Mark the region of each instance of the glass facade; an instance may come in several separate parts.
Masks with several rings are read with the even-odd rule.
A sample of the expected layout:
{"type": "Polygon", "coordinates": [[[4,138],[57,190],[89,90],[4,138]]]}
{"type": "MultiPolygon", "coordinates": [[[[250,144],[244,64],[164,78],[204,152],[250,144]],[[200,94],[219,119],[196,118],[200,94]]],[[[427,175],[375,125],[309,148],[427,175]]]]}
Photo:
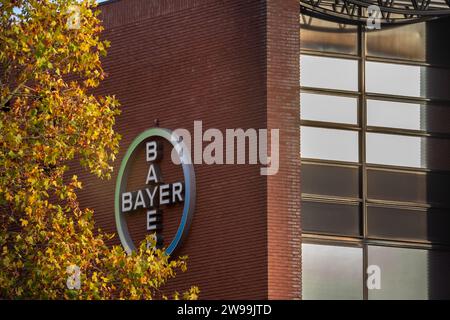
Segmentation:
{"type": "Polygon", "coordinates": [[[303,278],[302,286],[303,290],[303,299],[362,299],[363,293],[361,284],[363,280],[362,268],[358,267],[363,263],[363,256],[361,248],[339,246],[319,245],[305,244],[302,246],[303,252],[308,258],[303,263],[302,273],[309,275],[303,278]]]}
{"type": "Polygon", "coordinates": [[[449,19],[366,32],[362,27],[346,26],[311,18],[301,20],[300,90],[301,120],[303,266],[303,299],[427,299],[450,298],[450,173],[450,65],[443,57],[450,56],[450,45],[444,41],[437,41],[450,26],[449,19]],[[370,266],[379,268],[380,286],[376,289],[366,285],[371,276],[370,266]]]}

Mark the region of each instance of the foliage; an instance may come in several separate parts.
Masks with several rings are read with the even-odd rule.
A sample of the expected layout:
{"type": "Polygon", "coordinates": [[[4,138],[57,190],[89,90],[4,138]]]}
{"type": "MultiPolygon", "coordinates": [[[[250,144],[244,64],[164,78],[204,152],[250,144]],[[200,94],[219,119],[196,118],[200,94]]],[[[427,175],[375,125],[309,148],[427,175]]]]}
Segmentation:
{"type": "MultiPolygon", "coordinates": [[[[92,210],[79,208],[76,192],[82,186],[76,175],[69,175],[69,162],[78,161],[86,169],[100,178],[111,178],[112,163],[118,150],[119,136],[113,129],[115,118],[119,113],[117,99],[112,96],[95,96],[92,92],[105,77],[100,58],[106,54],[109,43],[99,38],[102,28],[94,0],[0,0],[0,235],[0,298],[25,299],[31,298],[44,299],[150,299],[163,296],[158,291],[179,270],[186,271],[186,257],[170,259],[152,243],[148,248],[145,241],[133,255],[127,255],[120,246],[108,247],[105,241],[113,237],[95,229],[92,210]],[[80,289],[68,289],[71,265],[80,268],[80,289]],[[73,5],[78,5],[79,28],[71,28],[66,21],[71,21],[73,5]]],[[[196,299],[199,289],[193,287],[181,295],[175,293],[175,298],[196,299]]]]}

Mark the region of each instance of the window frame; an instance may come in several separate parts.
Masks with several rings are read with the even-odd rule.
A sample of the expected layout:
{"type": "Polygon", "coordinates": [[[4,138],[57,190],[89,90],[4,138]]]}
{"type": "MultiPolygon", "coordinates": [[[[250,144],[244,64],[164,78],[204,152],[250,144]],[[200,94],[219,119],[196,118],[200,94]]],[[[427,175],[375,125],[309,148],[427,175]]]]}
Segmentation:
{"type": "MultiPolygon", "coordinates": [[[[427,203],[407,203],[399,201],[380,201],[368,198],[368,170],[391,171],[401,173],[424,174],[428,173],[450,175],[450,170],[397,166],[367,163],[366,158],[367,154],[366,133],[394,134],[402,136],[425,137],[450,140],[450,132],[434,132],[401,128],[370,126],[367,120],[367,100],[378,100],[419,104],[424,108],[443,105],[450,105],[450,100],[420,97],[412,97],[389,94],[370,93],[366,91],[366,62],[377,62],[393,64],[404,64],[413,66],[442,68],[443,66],[430,64],[425,62],[402,59],[394,59],[371,56],[367,56],[367,33],[360,25],[357,32],[357,54],[330,52],[324,52],[300,48],[300,54],[331,58],[351,59],[358,62],[358,91],[352,91],[310,87],[300,85],[300,93],[321,94],[357,98],[357,124],[349,124],[333,122],[304,120],[300,118],[300,125],[303,126],[357,131],[359,135],[359,159],[357,163],[351,162],[317,159],[301,157],[301,163],[319,166],[332,166],[346,168],[350,167],[359,169],[359,188],[360,194],[358,198],[348,197],[335,197],[317,194],[301,194],[301,201],[338,204],[352,204],[359,203],[361,212],[361,236],[345,236],[332,234],[302,231],[303,243],[343,246],[354,246],[363,248],[363,273],[365,282],[367,275],[365,271],[368,265],[368,246],[382,246],[434,250],[450,250],[450,243],[444,243],[428,241],[414,241],[410,239],[394,238],[370,238],[368,230],[368,207],[373,206],[390,208],[420,210],[424,211],[435,208],[449,210],[450,206],[443,207],[439,204],[427,203]]],[[[364,285],[364,299],[368,299],[368,289],[364,285]]]]}

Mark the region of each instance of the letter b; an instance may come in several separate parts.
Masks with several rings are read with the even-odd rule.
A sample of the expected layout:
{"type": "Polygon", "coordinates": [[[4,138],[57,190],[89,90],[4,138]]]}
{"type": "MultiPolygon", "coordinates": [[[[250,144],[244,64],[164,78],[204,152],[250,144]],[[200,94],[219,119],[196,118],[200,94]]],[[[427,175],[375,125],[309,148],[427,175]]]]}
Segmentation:
{"type": "Polygon", "coordinates": [[[131,210],[132,208],[132,193],[130,192],[123,192],[121,196],[122,199],[121,200],[122,212],[126,212],[131,210]]]}
{"type": "Polygon", "coordinates": [[[157,141],[150,141],[146,143],[146,161],[148,162],[157,161],[160,159],[158,151],[159,151],[160,147],[157,141]]]}

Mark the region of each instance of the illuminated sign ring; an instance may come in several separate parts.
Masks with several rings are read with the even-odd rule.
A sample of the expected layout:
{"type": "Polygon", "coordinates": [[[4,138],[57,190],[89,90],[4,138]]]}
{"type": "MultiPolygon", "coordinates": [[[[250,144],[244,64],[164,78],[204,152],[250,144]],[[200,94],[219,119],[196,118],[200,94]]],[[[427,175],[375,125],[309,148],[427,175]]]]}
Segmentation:
{"type": "Polygon", "coordinates": [[[189,152],[181,152],[187,150],[183,142],[180,137],[168,129],[160,128],[152,128],[143,132],[137,137],[133,141],[129,147],[122,161],[116,181],[115,196],[115,217],[117,230],[123,247],[127,253],[131,253],[136,248],[130,235],[125,217],[122,213],[120,202],[120,196],[125,190],[130,167],[130,163],[134,160],[137,148],[147,139],[151,137],[160,137],[165,139],[170,142],[177,152],[182,166],[185,184],[184,205],[181,220],[175,236],[170,244],[165,250],[166,254],[171,255],[179,246],[187,235],[195,208],[195,202],[196,194],[194,169],[190,157],[189,152]]]}

